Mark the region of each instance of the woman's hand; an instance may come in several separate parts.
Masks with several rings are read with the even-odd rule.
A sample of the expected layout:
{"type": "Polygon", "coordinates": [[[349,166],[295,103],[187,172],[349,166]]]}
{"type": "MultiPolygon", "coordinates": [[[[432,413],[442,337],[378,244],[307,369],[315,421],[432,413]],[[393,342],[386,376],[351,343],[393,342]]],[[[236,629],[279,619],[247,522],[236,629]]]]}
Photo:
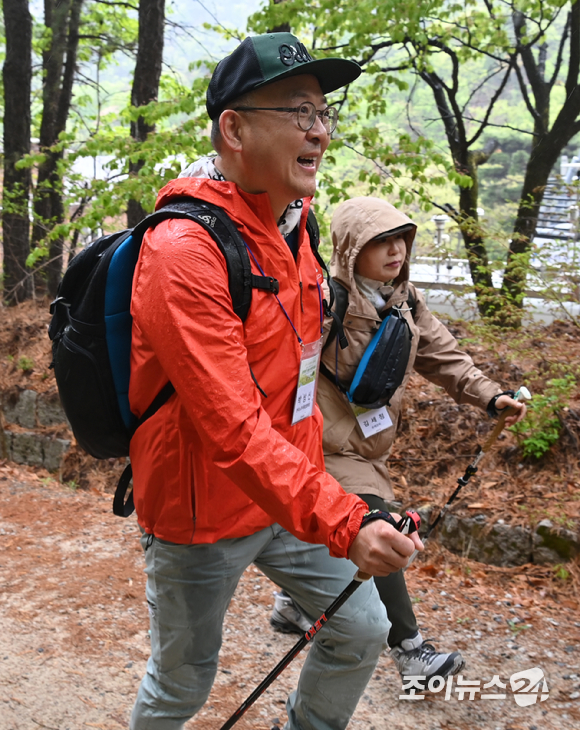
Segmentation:
{"type": "Polygon", "coordinates": [[[513,426],[514,424],[519,422],[525,417],[527,409],[524,402],[517,401],[507,395],[501,395],[495,403],[495,408],[499,415],[501,415],[501,411],[505,408],[512,408],[517,412],[508,416],[505,420],[505,427],[513,426]]]}

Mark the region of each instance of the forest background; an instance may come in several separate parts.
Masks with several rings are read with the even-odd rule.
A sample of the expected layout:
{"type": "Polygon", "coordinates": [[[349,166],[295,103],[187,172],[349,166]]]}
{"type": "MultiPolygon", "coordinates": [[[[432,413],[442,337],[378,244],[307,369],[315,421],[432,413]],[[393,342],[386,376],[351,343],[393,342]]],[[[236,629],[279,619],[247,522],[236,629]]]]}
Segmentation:
{"type": "MultiPolygon", "coordinates": [[[[455,255],[467,258],[480,314],[500,325],[519,326],[530,262],[539,263],[576,299],[579,286],[570,271],[554,271],[558,258],[532,247],[538,212],[549,176],[563,153],[574,154],[574,137],[580,130],[580,6],[562,0],[386,2],[275,0],[224,5],[181,0],[144,0],[138,3],[97,0],[4,0],[3,126],[4,150],[3,220],[4,300],[23,301],[44,288],[54,297],[64,266],[81,242],[124,213],[132,226],[153,208],[156,191],[191,159],[210,150],[203,95],[216,60],[247,31],[293,30],[320,56],[335,54],[357,59],[365,72],[359,81],[334,96],[342,119],[322,172],[317,210],[324,224],[337,201],[354,194],[378,193],[404,205],[423,225],[430,219],[420,213],[447,212],[457,231],[455,255]],[[501,289],[493,288],[493,267],[503,270],[501,289]]],[[[420,244],[428,242],[432,226],[421,225],[420,244]]]]}
{"type": "MultiPolygon", "coordinates": [[[[515,433],[502,433],[479,471],[452,506],[445,546],[434,539],[408,572],[415,610],[425,634],[468,655],[470,677],[506,676],[527,666],[541,666],[549,680],[550,700],[521,710],[509,697],[506,703],[447,702],[443,695],[412,709],[397,700],[394,664],[383,659],[351,724],[356,729],[465,728],[579,727],[580,469],[580,324],[571,305],[578,305],[578,182],[559,183],[568,204],[571,238],[551,246],[534,244],[539,208],[562,155],[575,156],[580,132],[580,4],[558,0],[373,0],[126,0],[3,0],[0,33],[2,148],[2,290],[0,300],[0,584],[0,652],[1,718],[1,727],[125,727],[150,648],[137,523],[110,515],[111,494],[126,460],[96,460],[81,451],[63,419],[40,423],[39,410],[18,421],[15,404],[58,401],[47,334],[48,307],[69,260],[97,235],[131,225],[152,209],[158,189],[198,156],[210,152],[204,95],[214,64],[247,33],[291,29],[317,56],[340,55],[358,60],[365,71],[356,83],[328,99],[340,108],[340,124],[322,166],[316,204],[326,259],[330,253],[328,226],[335,205],[347,196],[373,194],[399,205],[420,224],[416,252],[441,261],[463,258],[473,281],[459,296],[475,299],[481,317],[477,323],[446,322],[459,343],[488,377],[507,386],[527,385],[534,395],[528,416],[515,433]],[[43,444],[70,444],[59,469],[20,465],[12,446],[19,437],[41,452],[43,444]],[[539,300],[559,304],[564,322],[531,326],[526,320],[526,293],[531,287],[539,300]],[[434,216],[445,214],[449,238],[437,238],[434,216]]],[[[388,463],[397,501],[431,516],[445,503],[459,476],[493,428],[493,422],[473,408],[453,403],[443,390],[414,373],[407,389],[404,420],[388,463]]],[[[219,727],[290,643],[263,625],[271,607],[273,586],[253,567],[245,575],[227,616],[227,635],[214,694],[191,728],[219,727]]],[[[239,724],[240,728],[281,726],[284,702],[301,666],[298,659],[239,724]]]]}
{"type": "MultiPolygon", "coordinates": [[[[536,296],[560,302],[579,300],[577,181],[561,186],[570,201],[571,238],[563,252],[560,244],[535,246],[534,235],[546,186],[562,155],[574,156],[580,126],[580,3],[561,0],[462,0],[375,1],[365,0],[278,0],[232,3],[191,0],[43,0],[3,0],[2,30],[3,179],[2,196],[3,301],[8,305],[55,295],[65,266],[79,249],[98,234],[136,223],[153,208],[157,190],[197,157],[211,151],[204,102],[207,83],[217,60],[248,33],[291,29],[317,56],[338,55],[358,60],[364,72],[359,81],[329,98],[340,110],[340,123],[321,170],[316,206],[323,234],[323,252],[329,257],[328,224],[335,205],[348,196],[370,194],[384,196],[407,211],[419,224],[417,252],[444,260],[452,256],[466,259],[473,283],[464,294],[474,296],[484,323],[513,331],[521,326],[527,289],[533,281],[536,296]],[[449,217],[448,237],[435,237],[434,213],[449,217]]],[[[575,364],[552,363],[546,375],[544,400],[536,399],[540,432],[548,435],[535,455],[542,455],[558,436],[557,417],[580,378],[575,364]]],[[[563,307],[562,312],[578,327],[579,319],[563,307]]]]}

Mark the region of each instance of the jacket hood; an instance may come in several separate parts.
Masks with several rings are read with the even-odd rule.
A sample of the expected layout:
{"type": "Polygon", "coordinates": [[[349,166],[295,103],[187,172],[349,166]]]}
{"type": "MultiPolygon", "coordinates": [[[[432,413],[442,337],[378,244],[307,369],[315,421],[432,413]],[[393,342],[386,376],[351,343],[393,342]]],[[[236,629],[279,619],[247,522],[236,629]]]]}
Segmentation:
{"type": "Polygon", "coordinates": [[[351,290],[356,286],[354,279],[354,264],[359,253],[366,243],[384,233],[394,233],[401,229],[407,248],[407,252],[404,264],[393,283],[394,287],[409,280],[409,262],[417,227],[410,218],[386,201],[375,197],[356,197],[343,202],[336,208],[331,225],[333,252],[331,262],[332,274],[351,290]]]}

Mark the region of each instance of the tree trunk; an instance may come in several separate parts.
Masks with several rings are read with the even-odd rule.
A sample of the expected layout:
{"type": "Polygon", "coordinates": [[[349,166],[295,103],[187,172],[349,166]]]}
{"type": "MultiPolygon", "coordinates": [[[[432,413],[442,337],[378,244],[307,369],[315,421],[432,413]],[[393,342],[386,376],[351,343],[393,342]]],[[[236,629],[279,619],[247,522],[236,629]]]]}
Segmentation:
{"type": "MultiPolygon", "coordinates": [[[[64,220],[62,182],[58,170],[64,151],[55,147],[61,133],[65,131],[70,109],[79,38],[80,17],[83,0],[45,0],[45,25],[52,30],[52,44],[45,52],[43,58],[44,81],[43,88],[43,109],[39,145],[46,157],[39,166],[34,207],[35,218],[33,232],[33,242],[38,246],[52,228],[64,220]]],[[[50,241],[48,259],[45,266],[48,294],[55,296],[62,272],[64,239],[59,237],[50,241]]]]}
{"type": "Polygon", "coordinates": [[[486,162],[498,146],[497,140],[491,140],[483,150],[474,151],[469,149],[464,122],[456,102],[448,89],[446,94],[444,86],[436,74],[422,71],[421,76],[431,88],[437,108],[445,129],[449,147],[456,170],[471,179],[472,183],[471,187],[461,187],[459,193],[459,214],[456,219],[461,231],[466,250],[479,313],[483,317],[488,317],[492,307],[497,306],[497,298],[493,288],[487,252],[477,212],[479,191],[478,180],[478,167],[486,162]]]}
{"type": "Polygon", "coordinates": [[[491,152],[477,151],[466,151],[467,163],[458,167],[462,173],[468,175],[472,181],[472,186],[468,188],[460,187],[459,200],[460,218],[459,223],[467,255],[479,313],[483,317],[488,317],[493,309],[497,304],[497,294],[494,290],[486,247],[485,247],[483,231],[479,222],[478,203],[479,196],[478,173],[478,166],[489,159],[491,152]]]}
{"type": "Polygon", "coordinates": [[[517,215],[513,230],[502,287],[502,293],[512,304],[510,318],[500,324],[519,327],[521,323],[521,316],[519,312],[523,309],[523,301],[528,269],[528,259],[532,241],[535,234],[540,207],[551,172],[568,140],[564,141],[554,129],[544,136],[534,148],[527,164],[517,215]]]}
{"type": "MultiPolygon", "coordinates": [[[[284,22],[272,28],[267,31],[268,33],[281,32],[286,32],[290,33],[291,31],[290,22],[284,22]]],[[[274,0],[274,4],[280,4],[286,0],[274,0]]]]}
{"type": "Polygon", "coordinates": [[[31,100],[31,63],[32,21],[27,0],[4,0],[3,8],[6,42],[6,53],[3,68],[4,100],[4,170],[2,204],[4,299],[12,305],[32,297],[32,280],[25,263],[30,250],[29,196],[31,184],[30,168],[16,170],[16,164],[22,157],[30,152],[31,100]]]}
{"type": "Polygon", "coordinates": [[[540,132],[540,125],[536,126],[536,141],[527,164],[517,215],[513,230],[502,287],[502,293],[512,304],[509,320],[497,323],[518,328],[521,324],[521,313],[528,270],[528,260],[532,241],[535,235],[540,207],[551,172],[564,148],[578,131],[577,117],[579,104],[576,100],[578,89],[568,98],[550,130],[540,132]]]}
{"type": "MultiPolygon", "coordinates": [[[[579,85],[580,59],[580,6],[578,2],[571,2],[567,25],[570,35],[567,77],[565,82],[566,98],[550,129],[550,97],[555,80],[555,76],[548,82],[545,78],[545,50],[548,46],[542,46],[538,63],[525,41],[525,25],[522,13],[514,13],[514,27],[516,38],[523,41],[519,49],[527,79],[532,91],[528,105],[534,119],[534,140],[524,179],[518,211],[512,235],[502,287],[503,296],[512,306],[497,318],[498,324],[516,327],[520,326],[531,245],[536,230],[539,210],[551,172],[564,148],[580,130],[580,124],[577,120],[580,113],[580,89],[579,85]]],[[[523,79],[520,83],[524,91],[523,79]]]]}
{"type": "MultiPolygon", "coordinates": [[[[165,6],[165,0],[140,0],[139,7],[139,29],[138,50],[131,97],[131,103],[133,107],[140,107],[157,100],[163,59],[165,6]]],[[[131,123],[131,135],[136,142],[144,142],[149,134],[155,131],[155,126],[147,123],[142,116],[135,121],[131,123]]],[[[129,200],[127,214],[128,227],[133,227],[147,214],[138,200],[129,200]]],[[[138,175],[144,164],[144,159],[138,159],[129,163],[129,173],[134,176],[138,175]]]]}

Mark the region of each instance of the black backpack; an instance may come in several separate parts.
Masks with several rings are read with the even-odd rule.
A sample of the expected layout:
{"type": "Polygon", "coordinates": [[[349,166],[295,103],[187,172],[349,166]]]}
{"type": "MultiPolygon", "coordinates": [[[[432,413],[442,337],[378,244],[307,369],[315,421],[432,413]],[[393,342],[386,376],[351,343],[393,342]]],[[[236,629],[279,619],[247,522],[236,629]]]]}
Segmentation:
{"type": "MultiPolygon", "coordinates": [[[[349,291],[338,281],[329,277],[329,284],[331,291],[331,301],[329,305],[331,307],[330,316],[332,316],[333,320],[329,333],[324,345],[323,350],[327,349],[337,335],[342,350],[348,345],[342,325],[348,307],[349,297],[349,291]]],[[[413,319],[415,319],[416,311],[416,299],[410,288],[409,289],[406,302],[408,305],[413,319]]]]}
{"type": "MultiPolygon", "coordinates": [[[[207,202],[191,198],[181,198],[148,216],[135,227],[98,238],[72,259],[62,279],[55,299],[50,306],[52,317],[48,331],[52,344],[54,370],[61,403],[79,446],[98,459],[128,456],[130,440],[137,428],[153,415],[176,392],[170,381],[153,397],[150,405],[139,419],[131,412],[128,399],[132,318],[130,308],[133,275],[143,237],[147,229],[166,219],[187,219],[196,222],[210,234],[225,258],[234,312],[244,322],[248,314],[254,287],[277,294],[280,286],[274,277],[252,274],[247,248],[237,228],[222,209],[207,202]]],[[[119,482],[113,504],[115,515],[128,516],[134,509],[131,494],[125,504],[124,498],[132,477],[129,464],[119,482]]],[[[318,252],[319,232],[315,216],[309,211],[307,228],[313,253],[328,276],[326,267],[318,252]]]]}

